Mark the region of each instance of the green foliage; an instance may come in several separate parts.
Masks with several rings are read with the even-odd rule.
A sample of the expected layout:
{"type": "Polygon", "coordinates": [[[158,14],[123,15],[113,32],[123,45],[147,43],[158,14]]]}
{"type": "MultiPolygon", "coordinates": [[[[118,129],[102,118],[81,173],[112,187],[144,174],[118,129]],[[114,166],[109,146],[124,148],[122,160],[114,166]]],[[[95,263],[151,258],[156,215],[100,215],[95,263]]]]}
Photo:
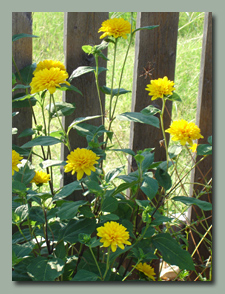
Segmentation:
{"type": "MultiPolygon", "coordinates": [[[[150,147],[136,152],[123,144],[115,143],[115,125],[126,131],[125,125],[132,123],[140,123],[163,129],[163,121],[158,119],[163,117],[164,112],[150,104],[139,112],[129,112],[127,107],[130,97],[132,84],[119,84],[115,88],[98,84],[98,75],[106,71],[110,81],[113,70],[117,82],[116,74],[110,63],[113,59],[110,51],[117,41],[111,37],[106,39],[100,44],[81,47],[85,54],[92,54],[95,58],[96,66],[81,66],[73,70],[68,82],[87,74],[94,74],[97,91],[106,94],[106,106],[109,110],[109,114],[104,114],[100,108],[99,115],[78,117],[79,109],[75,109],[75,103],[62,102],[57,96],[59,91],[52,95],[46,90],[40,93],[29,95],[30,85],[36,66],[35,62],[12,75],[13,93],[18,89],[24,92],[14,95],[12,104],[13,108],[30,106],[39,119],[33,128],[26,128],[18,134],[20,138],[32,136],[31,140],[21,146],[12,146],[21,156],[25,157],[12,178],[12,225],[19,230],[12,235],[12,280],[17,281],[124,281],[132,276],[135,265],[139,262],[151,262],[161,258],[166,262],[188,271],[195,270],[193,259],[187,249],[179,243],[182,239],[186,241],[183,232],[174,233],[172,227],[176,219],[165,209],[169,202],[175,211],[178,204],[186,209],[192,205],[197,205],[202,211],[210,211],[212,207],[211,203],[198,199],[201,195],[194,197],[174,196],[172,191],[183,188],[183,178],[177,176],[177,165],[185,150],[181,145],[171,144],[166,152],[166,160],[155,162],[155,149],[150,147]],[[93,152],[100,157],[89,171],[84,158],[75,161],[77,165],[85,165],[83,178],[76,180],[78,170],[74,170],[75,174],[68,173],[68,182],[58,189],[59,180],[55,175],[70,162],[60,160],[54,152],[63,144],[71,152],[70,139],[74,130],[82,137],[86,138],[86,149],[93,152]],[[36,170],[41,169],[51,175],[49,183],[30,185],[36,170]],[[127,159],[126,155],[136,163],[136,170],[126,173],[126,161],[118,165],[114,155],[127,159]],[[105,229],[104,234],[100,233],[102,228],[115,222],[121,226],[119,231],[105,229]],[[67,129],[61,124],[61,117],[75,115],[67,129]],[[108,61],[108,68],[97,67],[98,57],[108,61]],[[107,117],[99,126],[92,124],[92,119],[107,117]],[[120,96],[120,103],[125,105],[124,109],[117,105],[117,97],[120,96]],[[108,47],[109,54],[106,58],[102,51],[108,47]],[[83,199],[76,199],[77,190],[83,199]],[[75,194],[75,201],[68,197],[75,194]],[[127,232],[121,234],[122,227],[127,232]],[[125,240],[125,234],[129,237],[125,240]],[[113,248],[115,242],[117,247],[113,248]]],[[[47,25],[47,13],[34,13],[38,17],[43,17],[40,39],[33,35],[20,34],[13,37],[13,42],[25,37],[34,37],[34,58],[36,62],[49,58],[51,51],[62,51],[60,38],[51,26],[50,32],[56,40],[50,43],[45,33],[47,25]],[[41,39],[46,43],[43,47],[41,39]]],[[[110,13],[111,16],[121,16],[128,20],[133,17],[134,30],[130,39],[119,38],[117,50],[118,62],[122,62],[123,81],[127,80],[125,66],[130,57],[130,52],[122,59],[122,49],[128,46],[134,54],[134,36],[137,31],[141,34],[143,29],[156,29],[158,26],[148,26],[135,29],[136,13],[119,13],[110,13]]],[[[198,145],[197,154],[202,160],[212,154],[212,137],[208,137],[208,144],[198,145]]],[[[175,93],[165,98],[182,105],[186,98],[175,93]]],[[[60,91],[71,90],[83,95],[74,85],[62,84],[60,91]]],[[[62,27],[60,20],[62,13],[50,13],[53,21],[62,27]]],[[[210,183],[208,184],[200,194],[209,193],[210,183]]],[[[187,26],[180,27],[180,32],[186,31],[187,26]]],[[[37,23],[34,19],[34,33],[37,29],[37,23]]],[[[148,278],[143,274],[139,281],[148,278]]],[[[63,61],[62,54],[57,60],[63,61]]],[[[198,22],[202,15],[198,14],[198,22]]],[[[183,93],[180,88],[177,93],[183,93]]],[[[13,135],[17,132],[14,128],[13,135]]]]}

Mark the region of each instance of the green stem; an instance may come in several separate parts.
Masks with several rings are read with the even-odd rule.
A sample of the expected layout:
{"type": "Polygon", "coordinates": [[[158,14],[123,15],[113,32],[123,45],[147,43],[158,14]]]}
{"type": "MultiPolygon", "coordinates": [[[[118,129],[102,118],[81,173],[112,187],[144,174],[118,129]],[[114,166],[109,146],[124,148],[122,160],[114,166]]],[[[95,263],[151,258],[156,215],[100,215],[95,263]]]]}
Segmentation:
{"type": "Polygon", "coordinates": [[[109,121],[110,123],[112,119],[111,110],[112,112],[112,107],[113,91],[114,77],[115,71],[115,67],[116,55],[117,43],[118,39],[115,40],[114,51],[114,56],[113,63],[112,72],[111,87],[110,105],[109,106],[109,121]]]}
{"type": "Polygon", "coordinates": [[[160,114],[160,118],[161,126],[162,131],[165,144],[164,143],[166,152],[167,170],[168,170],[169,158],[168,153],[168,149],[166,136],[165,132],[164,127],[163,117],[165,108],[166,99],[164,97],[162,100],[162,110],[160,114]]]}
{"type": "Polygon", "coordinates": [[[56,109],[56,103],[55,105],[54,95],[52,94],[50,94],[50,97],[52,97],[52,101],[53,101],[54,108],[56,112],[57,117],[62,131],[64,135],[66,141],[65,144],[71,153],[71,147],[69,141],[68,135],[65,131],[60,118],[56,109]]]}
{"type": "Polygon", "coordinates": [[[128,272],[128,274],[121,280],[124,281],[126,280],[128,276],[130,276],[133,271],[134,271],[136,267],[142,260],[143,259],[138,259],[137,263],[135,265],[131,270],[132,271],[128,272]]]}
{"type": "Polygon", "coordinates": [[[106,266],[106,270],[103,277],[103,282],[105,278],[109,268],[109,264],[110,250],[110,246],[108,249],[107,261],[106,266]]]}
{"type": "Polygon", "coordinates": [[[18,228],[19,231],[24,238],[27,243],[28,241],[22,231],[19,225],[20,224],[16,224],[18,228]]]}
{"type": "Polygon", "coordinates": [[[101,114],[102,116],[102,125],[104,125],[104,117],[102,104],[100,94],[99,84],[98,75],[99,68],[98,61],[98,56],[96,55],[94,55],[96,64],[95,78],[96,80],[96,85],[99,101],[101,114]]]}
{"type": "Polygon", "coordinates": [[[101,280],[103,280],[102,274],[97,261],[91,247],[89,245],[89,248],[91,252],[92,255],[97,267],[100,274],[101,280]]]}

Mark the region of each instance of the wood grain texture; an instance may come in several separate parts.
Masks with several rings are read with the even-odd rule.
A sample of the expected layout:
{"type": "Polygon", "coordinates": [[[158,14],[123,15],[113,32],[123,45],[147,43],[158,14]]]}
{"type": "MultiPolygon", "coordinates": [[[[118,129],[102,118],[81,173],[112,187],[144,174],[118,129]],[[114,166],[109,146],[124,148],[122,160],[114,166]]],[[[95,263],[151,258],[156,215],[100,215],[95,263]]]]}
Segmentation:
{"type": "MultiPolygon", "coordinates": [[[[204,139],[199,140],[199,144],[208,144],[207,140],[212,134],[213,129],[212,124],[213,102],[212,79],[212,13],[210,12],[205,13],[203,38],[202,49],[201,64],[199,84],[198,101],[197,108],[196,123],[199,127],[204,138],[204,139]]],[[[195,197],[203,189],[203,185],[198,185],[197,183],[206,184],[212,177],[212,156],[210,155],[198,165],[198,167],[191,173],[191,182],[197,184],[191,186],[190,193],[190,197],[195,197]]],[[[200,259],[197,251],[193,258],[197,264],[201,264],[203,260],[209,258],[209,253],[204,241],[199,247],[200,259]]],[[[190,221],[196,221],[199,217],[203,217],[201,210],[196,206],[192,208],[189,214],[190,221]]],[[[198,235],[193,232],[194,242],[190,235],[190,241],[189,252],[192,253],[198,243],[201,239],[198,235]]],[[[202,223],[205,227],[209,228],[212,223],[212,211],[207,211],[204,214],[208,221],[202,223]]],[[[202,195],[199,199],[212,203],[212,192],[210,189],[209,193],[202,195]]],[[[199,233],[203,235],[206,233],[205,229],[200,224],[196,226],[199,233]]],[[[202,156],[199,156],[195,159],[198,161],[202,156]]]]}
{"type": "MultiPolygon", "coordinates": [[[[102,22],[108,18],[108,12],[103,12],[99,13],[93,12],[84,13],[68,12],[65,13],[64,36],[65,64],[70,77],[73,71],[80,66],[95,66],[95,61],[94,56],[86,54],[82,49],[82,45],[98,45],[103,41],[99,39],[100,35],[97,30],[101,27],[102,22]]],[[[93,73],[88,73],[73,80],[72,84],[82,92],[83,96],[73,91],[66,91],[63,97],[64,101],[72,103],[75,103],[76,107],[74,114],[68,117],[63,117],[63,124],[66,130],[75,118],[101,114],[98,96],[96,87],[95,78],[93,73]]],[[[72,129],[70,132],[70,141],[72,150],[78,147],[83,148],[87,148],[87,143],[86,138],[79,136],[76,131],[72,129]]],[[[62,178],[61,185],[65,185],[77,179],[76,176],[72,176],[71,173],[64,173],[62,168],[62,178]]],[[[102,72],[99,76],[99,83],[101,87],[106,84],[106,73],[102,72]]],[[[66,146],[62,146],[61,156],[62,160],[66,160],[68,153],[66,146]]],[[[79,191],[71,195],[70,199],[75,200],[83,199],[83,197],[79,191]]],[[[89,121],[90,123],[98,126],[102,125],[101,118],[89,121]]],[[[99,61],[99,67],[106,67],[106,61],[100,58],[99,61]]],[[[101,92],[101,98],[103,109],[105,108],[105,97],[101,92]]],[[[107,55],[107,50],[103,52],[107,55]]]]}
{"type": "MultiPolygon", "coordinates": [[[[140,77],[143,71],[143,68],[147,66],[149,61],[153,69],[151,79],[157,79],[166,76],[171,80],[174,80],[176,55],[176,48],[179,13],[172,13],[140,12],[137,17],[137,27],[140,27],[154,25],[158,25],[160,26],[152,30],[143,30],[136,33],[135,56],[132,102],[132,111],[139,112],[144,108],[151,104],[161,109],[162,105],[160,98],[151,102],[151,98],[145,88],[150,82],[149,78],[140,77]]],[[[143,150],[144,148],[155,147],[155,161],[166,160],[164,148],[160,148],[159,141],[163,139],[163,136],[161,130],[151,126],[137,123],[131,123],[130,140],[130,148],[136,152],[138,150],[143,150]]],[[[168,128],[171,120],[170,118],[172,107],[172,103],[167,101],[166,106],[169,113],[165,112],[164,120],[165,128],[168,128]]],[[[134,161],[131,164],[135,170],[135,163],[134,161]]],[[[170,139],[168,135],[167,140],[170,139]]]]}
{"type": "MultiPolygon", "coordinates": [[[[23,38],[13,42],[12,49],[12,53],[15,61],[19,70],[20,70],[29,65],[32,64],[32,38],[23,38]]],[[[32,128],[32,117],[30,108],[26,107],[27,108],[13,108],[13,112],[19,112],[19,114],[14,117],[12,121],[12,126],[18,129],[18,135],[13,135],[12,140],[13,144],[20,146],[22,145],[31,139],[31,137],[18,138],[18,136],[21,132],[27,128],[32,128]]],[[[31,12],[12,12],[12,35],[24,33],[28,34],[32,34],[32,23],[31,12]]],[[[12,72],[15,73],[16,71],[12,64],[12,72]]],[[[20,91],[15,91],[14,94],[17,93],[20,91]]],[[[20,83],[20,81],[17,82],[20,83]]]]}

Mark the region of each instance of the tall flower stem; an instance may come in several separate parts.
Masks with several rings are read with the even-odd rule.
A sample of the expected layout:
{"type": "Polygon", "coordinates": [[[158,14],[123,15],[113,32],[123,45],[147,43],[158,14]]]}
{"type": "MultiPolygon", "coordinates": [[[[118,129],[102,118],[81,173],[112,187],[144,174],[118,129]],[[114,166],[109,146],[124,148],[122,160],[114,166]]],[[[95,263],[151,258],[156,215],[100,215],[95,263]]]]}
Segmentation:
{"type": "Polygon", "coordinates": [[[110,246],[108,249],[107,261],[106,266],[106,270],[103,277],[103,282],[105,278],[109,268],[109,264],[110,250],[110,246]]]}
{"type": "Polygon", "coordinates": [[[166,100],[164,97],[162,100],[162,110],[160,114],[160,118],[161,126],[162,131],[164,140],[166,153],[167,169],[168,170],[169,161],[168,150],[167,141],[165,132],[163,118],[165,107],[166,100]]]}
{"type": "Polygon", "coordinates": [[[142,260],[143,259],[138,259],[137,263],[135,265],[131,270],[132,271],[128,272],[128,274],[121,280],[124,281],[129,277],[127,276],[130,276],[133,271],[134,271],[136,267],[142,260]]]}
{"type": "Polygon", "coordinates": [[[99,100],[101,114],[102,116],[102,125],[104,125],[104,119],[103,110],[100,94],[99,83],[98,76],[99,72],[98,74],[99,70],[98,57],[97,55],[94,55],[96,64],[95,78],[96,82],[96,86],[99,100]]]}
{"type": "Polygon", "coordinates": [[[57,117],[62,131],[64,135],[66,141],[65,144],[71,153],[71,148],[68,136],[66,132],[65,131],[60,118],[56,108],[55,100],[54,99],[54,95],[52,94],[50,94],[50,97],[52,97],[52,101],[53,101],[54,108],[56,112],[57,117]]]}
{"type": "Polygon", "coordinates": [[[102,280],[103,279],[102,274],[97,261],[91,247],[89,246],[90,251],[92,255],[98,269],[101,279],[102,280]]]}

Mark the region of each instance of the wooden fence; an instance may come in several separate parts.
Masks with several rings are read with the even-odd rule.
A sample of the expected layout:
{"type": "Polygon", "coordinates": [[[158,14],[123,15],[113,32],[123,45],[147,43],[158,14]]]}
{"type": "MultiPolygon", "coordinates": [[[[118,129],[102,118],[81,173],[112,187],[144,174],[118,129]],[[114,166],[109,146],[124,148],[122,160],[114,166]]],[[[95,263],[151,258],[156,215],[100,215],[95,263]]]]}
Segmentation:
{"type": "MultiPolygon", "coordinates": [[[[154,69],[152,73],[152,79],[167,76],[170,80],[174,80],[179,12],[138,12],[137,17],[137,27],[152,25],[160,25],[157,29],[136,32],[134,75],[133,76],[132,111],[139,111],[151,103],[148,95],[145,89],[147,80],[137,79],[148,61],[152,62],[154,69]]],[[[108,13],[104,12],[97,13],[93,12],[66,12],[64,20],[64,37],[65,65],[69,76],[77,66],[94,65],[94,58],[82,52],[81,46],[88,44],[99,44],[99,36],[97,32],[102,22],[108,18],[108,13]]],[[[199,88],[196,122],[205,138],[201,142],[206,143],[208,136],[212,135],[212,12],[205,13],[199,88]]],[[[63,101],[71,102],[76,101],[76,106],[79,111],[79,116],[95,115],[99,113],[99,103],[97,99],[95,82],[93,74],[87,74],[74,80],[73,84],[83,93],[83,97],[75,99],[78,94],[72,91],[66,91],[63,97],[63,101]]],[[[162,138],[161,132],[157,129],[147,125],[135,123],[131,123],[130,148],[135,151],[150,147],[156,147],[155,154],[155,161],[165,160],[165,152],[163,148],[159,148],[159,142],[162,138]]],[[[32,63],[32,38],[24,38],[13,43],[13,54],[19,70],[32,63]]],[[[31,12],[13,12],[12,17],[12,34],[27,33],[32,34],[32,21],[31,12]]],[[[212,179],[212,157],[208,157],[198,168],[192,172],[192,182],[199,183],[212,179]]],[[[13,118],[13,127],[18,127],[18,133],[24,129],[32,126],[32,117],[29,108],[20,109],[20,114],[13,118]]],[[[203,259],[208,258],[208,250],[203,241],[194,254],[195,263],[201,264],[203,259]]],[[[72,149],[78,147],[86,147],[86,141],[79,137],[79,141],[76,131],[72,130],[70,134],[71,145],[72,149]]],[[[191,254],[200,240],[197,235],[191,232],[189,249],[191,254]]],[[[169,128],[172,103],[168,101],[167,106],[168,111],[165,115],[165,128],[169,128]]],[[[196,220],[202,216],[200,210],[193,208],[189,215],[190,220],[196,220]]],[[[12,143],[20,146],[31,138],[19,138],[14,135],[12,143]]],[[[68,173],[63,176],[62,185],[67,184],[76,179],[68,173]]],[[[75,117],[71,116],[63,118],[63,125],[67,127],[75,117]]],[[[190,196],[194,196],[194,191],[200,189],[199,185],[195,184],[190,188],[190,196]]],[[[212,193],[202,195],[201,199],[212,202],[212,193]]],[[[106,76],[103,72],[100,76],[100,85],[106,85],[106,76]]],[[[65,160],[68,154],[66,149],[61,148],[61,159],[65,160]]],[[[209,227],[212,223],[211,212],[205,215],[209,227]]],[[[69,198],[78,200],[82,196],[76,193],[69,198]]],[[[161,107],[160,99],[154,101],[156,107],[161,107]]],[[[200,224],[196,228],[204,235],[204,230],[200,224]]],[[[101,94],[103,109],[105,104],[105,96],[101,94]]],[[[106,67],[106,62],[102,60],[99,66],[106,67]]],[[[100,125],[102,121],[96,119],[95,124],[100,125]]],[[[135,169],[135,162],[130,162],[131,166],[135,169]]]]}

